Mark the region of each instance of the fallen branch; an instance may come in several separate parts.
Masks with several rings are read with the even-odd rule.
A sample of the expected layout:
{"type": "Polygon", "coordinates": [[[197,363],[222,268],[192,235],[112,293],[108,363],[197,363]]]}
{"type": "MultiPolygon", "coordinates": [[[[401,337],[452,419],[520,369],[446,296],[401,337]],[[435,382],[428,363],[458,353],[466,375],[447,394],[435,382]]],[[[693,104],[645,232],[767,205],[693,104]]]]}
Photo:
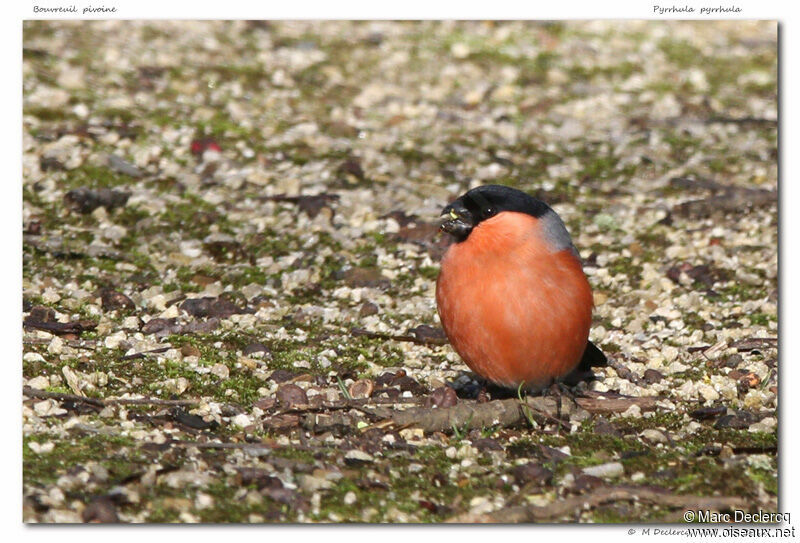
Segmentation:
{"type": "Polygon", "coordinates": [[[672,211],[679,216],[691,218],[702,218],[710,216],[716,213],[725,213],[740,212],[744,209],[754,209],[777,204],[777,195],[775,191],[760,189],[754,189],[738,187],[730,187],[723,194],[711,196],[703,199],[687,201],[676,205],[672,211]]]}
{"type": "Polygon", "coordinates": [[[146,351],[133,353],[129,355],[126,355],[120,358],[120,361],[126,361],[136,359],[145,358],[149,354],[157,354],[165,352],[172,348],[170,345],[163,347],[154,349],[146,351]]]}
{"type": "Polygon", "coordinates": [[[607,364],[613,369],[614,369],[618,376],[619,377],[639,386],[643,384],[642,380],[626,366],[618,362],[612,360],[607,364]]]}
{"type": "Polygon", "coordinates": [[[572,516],[577,512],[611,502],[626,501],[638,501],[656,504],[669,508],[722,511],[747,508],[748,502],[742,498],[731,496],[701,496],[672,494],[663,489],[627,486],[601,488],[587,494],[559,500],[544,506],[528,505],[507,507],[489,514],[463,514],[446,520],[451,523],[513,523],[549,521],[566,516],[572,516]]]}
{"type": "MultiPolygon", "coordinates": [[[[477,428],[494,426],[507,427],[527,420],[523,405],[517,398],[479,403],[461,403],[449,408],[415,408],[393,412],[390,417],[395,424],[402,426],[414,426],[430,432],[450,430],[454,427],[466,427],[477,428]]],[[[558,409],[555,397],[527,397],[525,405],[535,412],[539,412],[549,418],[556,417],[558,409]]],[[[561,414],[568,417],[583,410],[567,398],[562,398],[561,414]]]]}
{"type": "Polygon", "coordinates": [[[180,440],[170,440],[164,444],[168,444],[172,446],[189,447],[194,447],[202,449],[234,449],[257,450],[263,450],[272,451],[277,447],[264,443],[241,443],[219,442],[203,442],[180,440]]]}
{"type": "Polygon", "coordinates": [[[149,405],[172,406],[179,406],[196,405],[201,401],[188,399],[182,400],[168,400],[152,398],[138,398],[100,399],[71,394],[67,394],[45,391],[26,386],[23,386],[23,395],[33,398],[46,399],[55,399],[61,401],[71,401],[84,403],[101,407],[105,407],[111,405],[149,405]]]}
{"type": "Polygon", "coordinates": [[[656,409],[656,402],[661,398],[655,397],[620,397],[618,398],[577,398],[576,401],[580,407],[593,414],[604,414],[623,413],[628,410],[631,406],[636,405],[642,410],[647,411],[656,409]]]}
{"type": "MultiPolygon", "coordinates": [[[[68,340],[65,345],[74,348],[88,350],[95,350],[96,346],[96,342],[93,340],[68,340]]],[[[39,345],[48,344],[53,340],[50,338],[32,338],[23,340],[23,345],[39,345]]]]}
{"type": "Polygon", "coordinates": [[[30,397],[28,398],[49,399],[55,399],[61,401],[71,401],[84,403],[100,407],[105,407],[105,403],[103,400],[99,399],[76,395],[51,392],[32,388],[33,387],[23,386],[23,395],[30,397]]]}
{"type": "Polygon", "coordinates": [[[98,326],[96,322],[89,320],[81,320],[64,323],[58,322],[46,322],[34,321],[29,319],[22,322],[25,328],[31,328],[46,331],[57,335],[78,334],[95,329],[98,326]]]}
{"type": "Polygon", "coordinates": [[[739,124],[768,125],[777,127],[778,123],[777,119],[772,119],[748,116],[743,117],[713,116],[705,120],[706,124],[721,123],[739,124]]]}
{"type": "Polygon", "coordinates": [[[753,337],[751,338],[747,338],[733,342],[731,345],[732,348],[736,348],[738,352],[747,352],[767,348],[777,348],[778,344],[778,338],[759,338],[753,337]]]}
{"type": "MultiPolygon", "coordinates": [[[[413,408],[400,411],[391,411],[387,409],[373,409],[372,413],[392,420],[396,425],[418,427],[429,432],[450,430],[454,427],[460,428],[467,426],[474,428],[494,426],[508,427],[527,420],[523,404],[516,398],[479,403],[464,402],[449,408],[413,408]]],[[[656,408],[657,397],[577,398],[573,401],[562,396],[560,414],[563,419],[583,420],[589,413],[598,414],[623,413],[634,404],[644,410],[652,410],[656,408]]],[[[534,416],[538,414],[551,421],[556,421],[562,424],[556,399],[552,397],[527,397],[524,405],[531,409],[534,416]]]]}
{"type": "Polygon", "coordinates": [[[355,337],[363,336],[372,339],[391,340],[396,341],[411,342],[420,345],[444,345],[448,343],[446,337],[433,337],[410,334],[404,335],[396,335],[369,331],[361,328],[353,328],[350,333],[355,337]]]}

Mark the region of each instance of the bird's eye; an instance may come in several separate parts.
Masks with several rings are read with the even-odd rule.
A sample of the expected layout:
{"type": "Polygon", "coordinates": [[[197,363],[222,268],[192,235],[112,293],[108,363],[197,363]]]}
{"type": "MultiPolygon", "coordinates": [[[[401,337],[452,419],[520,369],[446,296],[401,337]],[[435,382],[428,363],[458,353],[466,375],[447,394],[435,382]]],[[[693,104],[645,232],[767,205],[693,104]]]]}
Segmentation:
{"type": "Polygon", "coordinates": [[[496,212],[494,208],[490,207],[487,207],[484,211],[485,216],[488,217],[494,216],[496,212]]]}

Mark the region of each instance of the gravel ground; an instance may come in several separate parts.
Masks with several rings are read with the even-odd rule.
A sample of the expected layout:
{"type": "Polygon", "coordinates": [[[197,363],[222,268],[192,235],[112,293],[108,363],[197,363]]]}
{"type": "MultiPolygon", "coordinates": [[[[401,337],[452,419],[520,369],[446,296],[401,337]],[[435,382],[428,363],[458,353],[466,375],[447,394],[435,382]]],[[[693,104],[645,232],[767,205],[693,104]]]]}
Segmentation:
{"type": "Polygon", "coordinates": [[[24,26],[23,211],[23,342],[24,521],[29,522],[424,522],[488,520],[578,522],[681,521],[683,509],[710,499],[710,508],[777,511],[777,25],[773,22],[598,22],[512,23],[27,21],[24,26]],[[469,186],[504,183],[537,195],[561,213],[585,262],[597,305],[591,337],[613,360],[575,394],[598,402],[619,399],[623,409],[572,409],[562,422],[536,411],[510,424],[472,424],[471,418],[428,430],[392,419],[406,408],[441,410],[477,405],[470,373],[440,336],[433,287],[445,241],[433,225],[442,206],[469,186]]]}

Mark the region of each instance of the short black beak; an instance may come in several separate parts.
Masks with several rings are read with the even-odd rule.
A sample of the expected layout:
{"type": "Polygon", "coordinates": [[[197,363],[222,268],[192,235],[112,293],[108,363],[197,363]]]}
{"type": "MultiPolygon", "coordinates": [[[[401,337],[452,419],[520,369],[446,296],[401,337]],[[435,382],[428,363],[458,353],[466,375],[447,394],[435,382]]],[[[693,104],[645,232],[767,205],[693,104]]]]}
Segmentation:
{"type": "Polygon", "coordinates": [[[468,236],[474,226],[462,218],[455,216],[448,211],[444,213],[440,216],[440,229],[445,232],[454,236],[459,241],[463,241],[468,236]]]}

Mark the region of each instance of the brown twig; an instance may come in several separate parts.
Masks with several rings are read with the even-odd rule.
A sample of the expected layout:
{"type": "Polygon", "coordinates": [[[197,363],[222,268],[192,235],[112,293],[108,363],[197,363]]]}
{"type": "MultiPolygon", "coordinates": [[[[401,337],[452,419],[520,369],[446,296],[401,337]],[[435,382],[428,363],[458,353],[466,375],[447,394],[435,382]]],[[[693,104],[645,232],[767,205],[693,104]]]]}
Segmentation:
{"type": "Polygon", "coordinates": [[[25,386],[23,388],[23,395],[30,397],[28,398],[49,399],[55,399],[61,401],[72,401],[84,403],[100,407],[105,407],[106,403],[101,399],[92,398],[78,395],[58,393],[40,390],[25,386]]]}
{"type": "Polygon", "coordinates": [[[618,398],[577,398],[576,401],[580,407],[593,414],[602,414],[623,413],[633,405],[637,405],[642,410],[648,411],[656,409],[656,402],[661,398],[655,397],[620,397],[618,398]]]}
{"type": "Polygon", "coordinates": [[[747,338],[733,342],[731,345],[732,348],[736,348],[738,352],[747,352],[760,349],[769,348],[776,348],[778,345],[778,338],[759,338],[754,337],[750,338],[747,338]]]}
{"type": "Polygon", "coordinates": [[[377,339],[397,341],[410,342],[420,345],[443,345],[447,344],[447,338],[431,337],[425,337],[421,338],[411,334],[405,335],[396,335],[369,331],[361,328],[353,328],[350,333],[356,337],[363,336],[372,339],[377,339]]]}
{"type": "Polygon", "coordinates": [[[242,443],[220,442],[202,442],[182,440],[172,440],[168,442],[171,445],[183,447],[193,447],[209,449],[260,449],[272,451],[277,447],[264,443],[242,443]]]}
{"type": "Polygon", "coordinates": [[[492,513],[478,515],[467,513],[450,518],[447,522],[456,523],[512,523],[548,521],[576,513],[605,503],[623,501],[637,501],[657,504],[670,508],[718,511],[722,510],[745,509],[748,504],[743,498],[731,496],[700,496],[671,494],[665,489],[659,489],[629,486],[603,487],[587,494],[559,500],[544,506],[527,505],[507,507],[492,513]]]}
{"type": "MultiPolygon", "coordinates": [[[[76,340],[74,341],[69,341],[66,343],[68,347],[87,350],[94,350],[96,349],[94,340],[76,340]]],[[[23,345],[39,345],[48,344],[53,340],[50,338],[32,338],[23,340],[23,345]]]]}
{"type": "Polygon", "coordinates": [[[103,399],[93,398],[71,394],[67,394],[45,391],[26,386],[23,386],[23,394],[31,398],[48,399],[55,399],[61,401],[69,401],[80,402],[101,407],[105,407],[111,405],[149,405],[172,406],[185,406],[198,404],[201,400],[168,400],[153,398],[133,398],[103,399]]]}
{"type": "Polygon", "coordinates": [[[133,353],[129,355],[126,355],[120,358],[120,361],[125,361],[142,358],[149,354],[156,354],[165,352],[172,348],[171,346],[163,347],[141,352],[133,353]]]}
{"type": "MultiPolygon", "coordinates": [[[[526,420],[523,404],[517,398],[480,403],[465,402],[449,408],[426,408],[422,407],[407,409],[402,411],[372,410],[375,415],[385,415],[397,425],[418,427],[430,432],[450,430],[454,427],[463,427],[468,425],[473,428],[495,426],[508,427],[526,420]]],[[[562,401],[561,414],[569,417],[576,414],[578,418],[584,418],[588,413],[603,414],[624,412],[633,405],[637,405],[643,410],[655,409],[658,397],[579,398],[573,400],[562,401]]],[[[551,397],[527,397],[525,406],[550,420],[560,420],[556,400],[551,397]]]]}
{"type": "Polygon", "coordinates": [[[67,323],[53,322],[47,322],[35,321],[28,319],[23,322],[24,327],[46,331],[57,335],[68,334],[79,334],[85,331],[89,331],[94,329],[98,326],[96,322],[89,320],[72,321],[67,323]]]}
{"type": "Polygon", "coordinates": [[[769,190],[729,186],[724,188],[723,194],[716,194],[705,199],[687,201],[676,205],[672,210],[676,215],[693,218],[702,218],[718,213],[739,212],[743,209],[766,207],[777,204],[777,192],[769,190]]]}

